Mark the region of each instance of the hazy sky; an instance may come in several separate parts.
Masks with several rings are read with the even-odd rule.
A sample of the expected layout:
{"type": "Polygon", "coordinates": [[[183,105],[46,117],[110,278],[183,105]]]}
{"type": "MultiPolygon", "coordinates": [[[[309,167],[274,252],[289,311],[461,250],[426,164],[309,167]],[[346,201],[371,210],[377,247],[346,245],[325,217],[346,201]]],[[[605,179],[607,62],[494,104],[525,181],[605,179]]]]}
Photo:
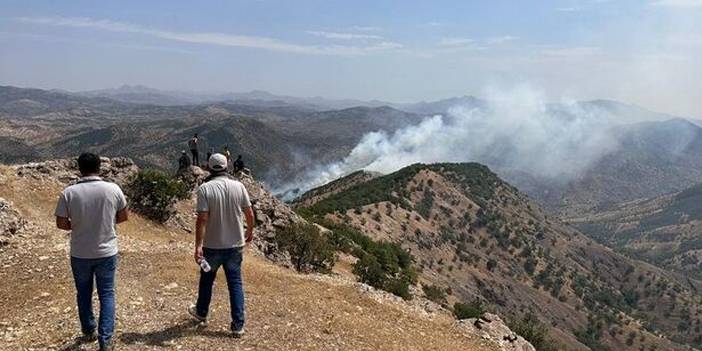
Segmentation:
{"type": "Polygon", "coordinates": [[[398,102],[436,99],[458,95],[480,95],[489,88],[528,84],[554,100],[606,98],[627,101],[660,111],[702,117],[702,65],[698,61],[702,52],[702,0],[622,0],[500,1],[432,0],[423,1],[347,0],[93,1],[0,1],[0,84],[74,90],[88,90],[131,84],[141,84],[162,89],[210,91],[242,91],[260,89],[279,94],[389,100],[398,102]]]}

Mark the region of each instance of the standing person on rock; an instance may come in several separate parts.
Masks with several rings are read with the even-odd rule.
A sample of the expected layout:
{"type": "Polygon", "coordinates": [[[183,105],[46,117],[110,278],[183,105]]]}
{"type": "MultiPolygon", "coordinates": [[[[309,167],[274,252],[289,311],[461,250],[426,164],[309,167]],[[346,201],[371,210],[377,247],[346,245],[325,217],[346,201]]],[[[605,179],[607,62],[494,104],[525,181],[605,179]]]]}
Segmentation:
{"type": "Polygon", "coordinates": [[[243,171],[245,167],[242,155],[238,155],[237,159],[234,161],[233,165],[233,169],[234,173],[237,173],[243,171]]]}
{"type": "Polygon", "coordinates": [[[210,147],[208,151],[206,156],[207,158],[206,162],[209,162],[210,157],[211,157],[213,153],[214,155],[214,148],[212,147],[210,147]]]}
{"type": "Polygon", "coordinates": [[[197,215],[194,259],[199,265],[208,267],[201,261],[205,260],[209,266],[210,270],[201,269],[197,304],[187,310],[193,317],[202,322],[206,321],[211,300],[212,290],[218,268],[222,266],[225,273],[229,292],[232,321],[230,327],[235,337],[241,337],[244,332],[245,315],[243,283],[241,269],[245,245],[253,240],[254,215],[248,193],[242,183],[230,178],[227,172],[227,157],[218,153],[211,155],[208,165],[212,173],[208,181],[201,185],[197,191],[197,215]],[[246,230],[244,233],[243,220],[244,216],[246,220],[246,230]]]}
{"type": "Polygon", "coordinates": [[[187,155],[185,151],[186,150],[183,150],[179,159],[179,168],[178,170],[179,172],[184,170],[191,166],[191,161],[190,159],[187,155]]]}
{"type": "Polygon", "coordinates": [[[188,145],[192,155],[192,159],[193,165],[200,167],[199,156],[198,139],[198,135],[196,132],[193,137],[188,141],[188,145]]]}
{"type": "Polygon", "coordinates": [[[70,231],[70,258],[77,294],[78,313],[83,334],[90,339],[97,337],[101,350],[114,350],[113,340],[115,321],[115,277],[118,261],[118,250],[116,232],[116,224],[128,221],[127,201],[119,186],[102,180],[99,176],[100,168],[100,157],[91,153],[84,153],[77,159],[81,177],[77,183],[66,188],[60,194],[55,212],[57,228],[70,231]],[[96,285],[100,304],[99,321],[96,325],[92,307],[93,281],[96,285]]]}

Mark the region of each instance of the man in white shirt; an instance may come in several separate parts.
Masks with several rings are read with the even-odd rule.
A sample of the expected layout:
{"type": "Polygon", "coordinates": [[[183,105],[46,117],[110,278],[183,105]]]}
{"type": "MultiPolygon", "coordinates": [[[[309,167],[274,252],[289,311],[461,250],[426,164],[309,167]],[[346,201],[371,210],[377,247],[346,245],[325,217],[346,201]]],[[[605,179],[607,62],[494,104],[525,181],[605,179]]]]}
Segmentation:
{"type": "Polygon", "coordinates": [[[113,350],[114,319],[115,313],[115,276],[118,260],[117,255],[118,251],[116,231],[116,224],[127,221],[128,215],[126,198],[118,185],[104,181],[99,177],[100,159],[96,154],[84,153],[77,160],[82,177],[77,183],[64,189],[60,195],[55,212],[57,228],[71,231],[70,244],[71,265],[77,292],[77,304],[82,331],[86,337],[95,338],[97,328],[97,336],[101,350],[113,350]],[[92,309],[93,280],[96,282],[100,305],[99,325],[96,324],[92,309]]]}
{"type": "Polygon", "coordinates": [[[208,164],[212,176],[197,189],[197,210],[196,237],[194,258],[199,264],[204,258],[212,268],[208,273],[201,269],[197,304],[189,308],[189,313],[199,321],[206,321],[215,277],[220,265],[224,268],[229,290],[232,322],[230,327],[235,337],[243,336],[245,316],[243,282],[241,275],[241,267],[245,245],[253,239],[254,216],[248,193],[242,183],[231,178],[227,172],[227,157],[217,152],[210,157],[208,164]],[[245,233],[243,226],[243,217],[247,225],[245,233]]]}

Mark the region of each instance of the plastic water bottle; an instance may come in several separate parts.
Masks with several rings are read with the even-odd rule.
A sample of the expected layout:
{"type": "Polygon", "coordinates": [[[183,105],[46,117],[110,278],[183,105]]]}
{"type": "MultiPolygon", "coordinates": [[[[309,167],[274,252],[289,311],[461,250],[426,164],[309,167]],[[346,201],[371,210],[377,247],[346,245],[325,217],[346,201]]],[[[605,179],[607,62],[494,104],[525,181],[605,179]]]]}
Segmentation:
{"type": "Polygon", "coordinates": [[[206,260],[206,259],[203,258],[199,260],[199,265],[204,272],[208,272],[211,270],[211,266],[209,264],[206,260]]]}

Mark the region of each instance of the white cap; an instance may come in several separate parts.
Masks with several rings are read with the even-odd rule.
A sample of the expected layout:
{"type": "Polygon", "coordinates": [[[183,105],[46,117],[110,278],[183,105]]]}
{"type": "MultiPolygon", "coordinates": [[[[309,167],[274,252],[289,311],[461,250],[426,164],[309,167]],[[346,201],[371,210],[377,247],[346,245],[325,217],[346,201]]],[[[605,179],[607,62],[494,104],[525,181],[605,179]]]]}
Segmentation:
{"type": "Polygon", "coordinates": [[[227,169],[227,158],[223,155],[219,153],[214,153],[216,154],[211,155],[208,161],[208,165],[209,169],[216,171],[222,171],[227,169]]]}

